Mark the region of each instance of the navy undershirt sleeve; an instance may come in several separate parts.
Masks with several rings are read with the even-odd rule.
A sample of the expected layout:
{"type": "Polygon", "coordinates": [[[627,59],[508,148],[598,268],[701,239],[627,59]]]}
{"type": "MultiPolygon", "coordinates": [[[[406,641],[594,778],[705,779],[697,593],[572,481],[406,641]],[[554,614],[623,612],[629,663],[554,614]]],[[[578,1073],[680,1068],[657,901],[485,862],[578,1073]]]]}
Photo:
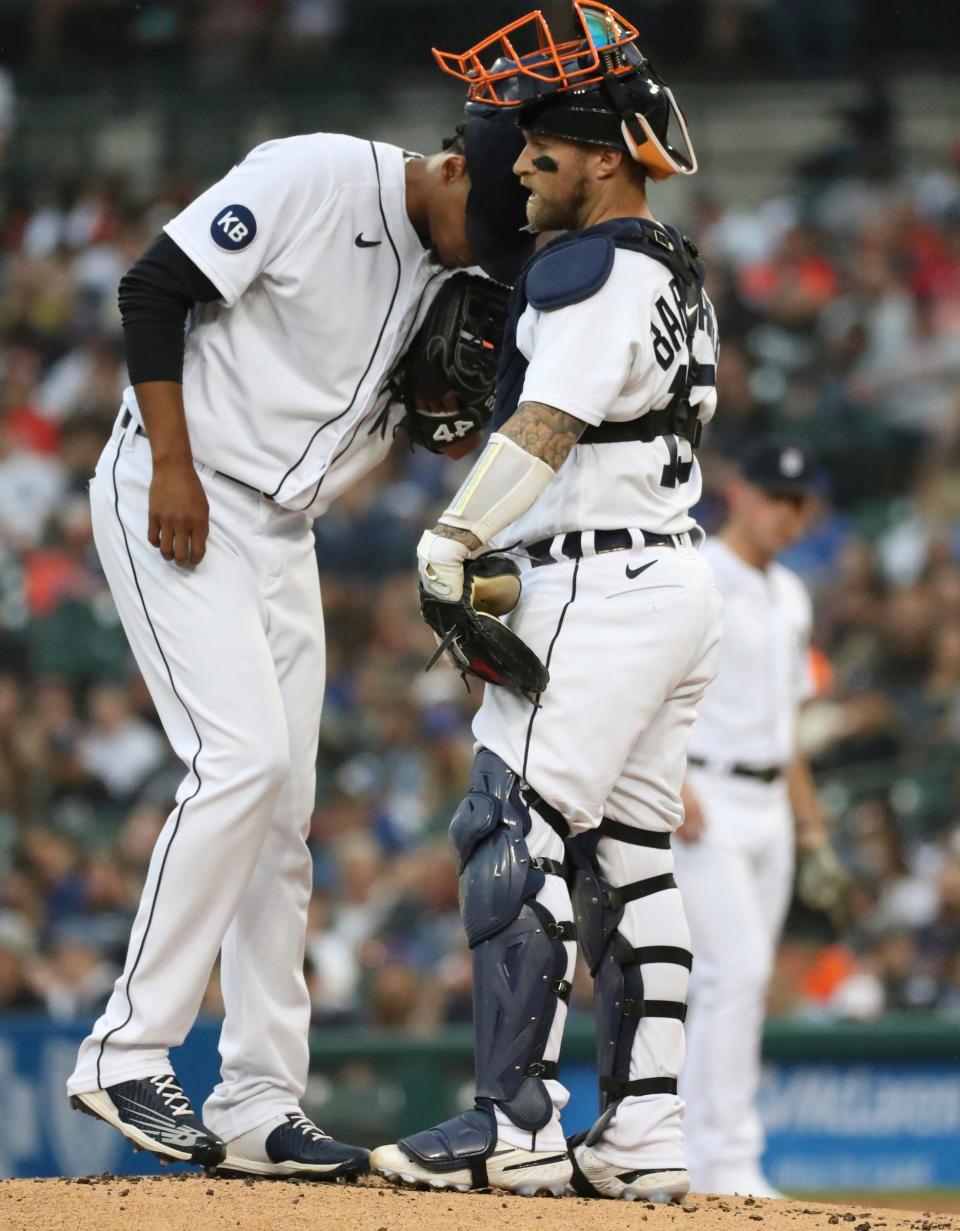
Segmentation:
{"type": "Polygon", "coordinates": [[[207,303],[221,298],[221,292],[167,235],[162,233],[123,277],[119,286],[118,298],[122,321],[128,372],[133,385],[152,380],[182,382],[185,321],[194,303],[207,303]]]}

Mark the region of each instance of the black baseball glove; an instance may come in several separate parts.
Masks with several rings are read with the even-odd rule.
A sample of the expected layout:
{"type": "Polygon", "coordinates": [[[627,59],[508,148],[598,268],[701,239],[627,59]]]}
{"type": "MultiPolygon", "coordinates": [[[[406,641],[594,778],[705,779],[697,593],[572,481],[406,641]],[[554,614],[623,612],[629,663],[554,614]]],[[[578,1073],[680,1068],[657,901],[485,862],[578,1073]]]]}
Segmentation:
{"type": "Polygon", "coordinates": [[[437,453],[485,427],[493,406],[497,358],[506,318],[509,289],[500,284],[462,271],[445,281],[388,381],[393,401],[404,404],[407,413],[402,423],[412,441],[437,453]]]}
{"type": "Polygon", "coordinates": [[[420,584],[420,601],[423,618],[438,636],[439,648],[425,669],[430,669],[444,652],[448,652],[461,672],[475,676],[487,682],[508,687],[532,698],[542,692],[549,680],[548,672],[535,653],[498,618],[512,610],[519,599],[521,587],[517,565],[506,556],[492,553],[465,562],[463,596],[454,602],[437,599],[420,584]]]}

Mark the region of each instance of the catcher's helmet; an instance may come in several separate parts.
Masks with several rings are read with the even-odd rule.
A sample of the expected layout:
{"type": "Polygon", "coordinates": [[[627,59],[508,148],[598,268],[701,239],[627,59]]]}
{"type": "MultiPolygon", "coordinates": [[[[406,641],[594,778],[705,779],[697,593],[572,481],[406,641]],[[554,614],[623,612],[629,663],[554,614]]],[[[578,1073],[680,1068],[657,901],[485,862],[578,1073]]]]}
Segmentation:
{"type": "Polygon", "coordinates": [[[461,55],[433,50],[439,66],[446,72],[468,83],[468,100],[492,108],[512,109],[522,128],[583,143],[606,145],[627,150],[656,179],[697,172],[697,161],[682,113],[669,89],[637,46],[638,29],[601,0],[573,0],[573,12],[582,32],[580,37],[558,44],[541,12],[535,11],[500,29],[461,55]],[[517,49],[516,41],[530,40],[535,35],[537,47],[528,53],[517,49]],[[677,128],[677,141],[668,136],[672,120],[677,128]]]}

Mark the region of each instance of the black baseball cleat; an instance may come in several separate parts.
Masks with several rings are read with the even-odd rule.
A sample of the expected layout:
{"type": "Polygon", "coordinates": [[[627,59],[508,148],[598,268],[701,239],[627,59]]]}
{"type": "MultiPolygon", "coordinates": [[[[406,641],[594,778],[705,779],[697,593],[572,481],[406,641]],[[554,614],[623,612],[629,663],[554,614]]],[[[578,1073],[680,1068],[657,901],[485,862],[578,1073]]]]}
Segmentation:
{"type": "Polygon", "coordinates": [[[101,1089],[72,1096],[70,1102],[74,1108],[100,1119],[116,1128],[138,1149],[149,1151],[164,1161],[177,1160],[213,1168],[225,1157],[225,1144],[197,1119],[181,1087],[173,1075],[165,1074],[143,1079],[129,1080],[101,1089]]]}
{"type": "Polygon", "coordinates": [[[268,1134],[261,1149],[240,1148],[241,1139],[227,1143],[225,1157],[215,1170],[218,1176],[258,1176],[266,1178],[295,1178],[321,1180],[331,1180],[356,1177],[369,1171],[369,1153],[366,1149],[338,1142],[320,1130],[302,1112],[292,1112],[268,1134]]]}

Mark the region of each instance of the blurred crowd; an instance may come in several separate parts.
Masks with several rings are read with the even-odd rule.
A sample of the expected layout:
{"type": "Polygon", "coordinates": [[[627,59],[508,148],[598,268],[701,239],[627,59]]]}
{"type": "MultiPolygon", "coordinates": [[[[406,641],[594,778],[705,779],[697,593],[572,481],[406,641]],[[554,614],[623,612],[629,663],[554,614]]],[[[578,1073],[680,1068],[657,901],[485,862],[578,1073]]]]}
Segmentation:
{"type": "MultiPolygon", "coordinates": [[[[874,1017],[886,1011],[934,1011],[960,1019],[960,296],[960,173],[947,151],[939,173],[905,176],[866,142],[810,160],[789,192],[750,210],[702,198],[685,224],[704,250],[721,327],[720,410],[702,449],[707,488],[699,515],[711,530],[722,521],[725,480],[743,442],[757,431],[778,427],[812,440],[824,464],[824,491],[818,521],[790,558],[815,593],[818,696],[803,718],[803,742],[814,763],[852,889],[843,921],[793,912],[775,983],[773,1004],[780,1013],[874,1017]]],[[[180,181],[142,201],[121,180],[39,186],[33,197],[8,202],[0,222],[0,1011],[27,1010],[89,1021],[117,975],[150,853],[181,778],[126,646],[93,546],[85,487],[117,412],[124,376],[115,288],[122,272],[195,188],[180,181]]],[[[308,974],[317,1024],[394,1025],[425,1033],[470,1017],[469,968],[444,830],[462,793],[471,757],[469,720],[479,698],[448,667],[422,673],[434,643],[418,616],[412,565],[417,537],[465,466],[411,452],[398,440],[390,457],[317,525],[317,550],[325,601],[329,667],[311,840],[316,876],[308,949],[308,974]]],[[[581,979],[573,1008],[584,1012],[589,993],[581,979]]],[[[219,1010],[215,977],[205,1007],[219,1010]]]]}
{"type": "MultiPolygon", "coordinates": [[[[400,23],[409,46],[430,46],[439,32],[454,45],[468,46],[488,31],[516,18],[523,10],[512,0],[486,0],[480,20],[475,8],[428,0],[347,0],[154,0],[150,5],[109,0],[9,0],[0,7],[0,40],[5,56],[29,66],[34,73],[83,72],[98,68],[122,69],[124,62],[140,72],[175,64],[185,80],[197,82],[246,72],[316,66],[317,58],[326,56],[325,72],[336,72],[339,59],[391,68],[400,23]]],[[[673,65],[684,64],[703,74],[767,75],[773,72],[819,77],[856,69],[862,63],[923,61],[933,47],[939,57],[955,54],[952,0],[925,0],[923,22],[912,21],[912,10],[894,0],[743,0],[623,0],[618,6],[673,65]]]]}

